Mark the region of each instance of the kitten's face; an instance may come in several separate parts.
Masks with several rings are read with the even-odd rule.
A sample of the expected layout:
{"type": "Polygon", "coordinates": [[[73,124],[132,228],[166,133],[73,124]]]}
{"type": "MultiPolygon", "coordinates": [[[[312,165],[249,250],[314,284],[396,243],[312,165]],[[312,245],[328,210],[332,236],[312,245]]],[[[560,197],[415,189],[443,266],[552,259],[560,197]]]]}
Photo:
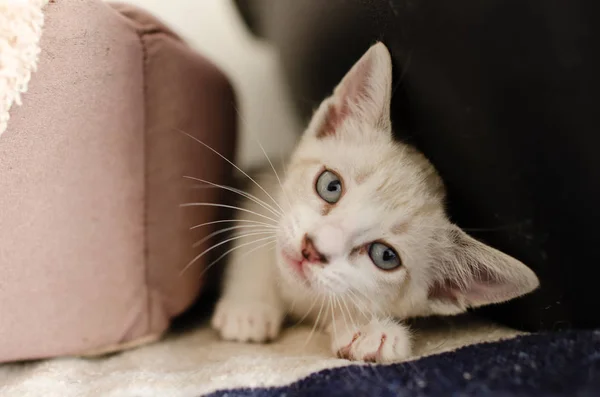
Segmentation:
{"type": "Polygon", "coordinates": [[[352,69],[336,89],[334,95],[323,102],[313,118],[289,165],[280,199],[286,212],[280,222],[278,234],[279,267],[284,278],[312,294],[370,301],[372,310],[400,312],[406,315],[425,315],[433,312],[447,314],[463,311],[467,307],[502,301],[530,291],[539,284],[534,274],[520,262],[471,238],[449,222],[444,213],[442,183],[429,162],[411,147],[393,141],[389,115],[391,88],[391,65],[389,53],[381,43],[370,49],[352,69]]]}
{"type": "Polygon", "coordinates": [[[285,193],[280,202],[290,206],[280,223],[279,234],[279,245],[282,258],[280,262],[282,272],[290,279],[318,293],[342,295],[361,294],[382,299],[382,305],[395,300],[406,290],[409,274],[412,282],[420,284],[426,278],[428,258],[438,229],[447,226],[443,212],[440,184],[433,170],[419,154],[393,143],[391,139],[366,141],[356,140],[320,139],[308,136],[301,144],[289,167],[284,186],[285,193]]]}

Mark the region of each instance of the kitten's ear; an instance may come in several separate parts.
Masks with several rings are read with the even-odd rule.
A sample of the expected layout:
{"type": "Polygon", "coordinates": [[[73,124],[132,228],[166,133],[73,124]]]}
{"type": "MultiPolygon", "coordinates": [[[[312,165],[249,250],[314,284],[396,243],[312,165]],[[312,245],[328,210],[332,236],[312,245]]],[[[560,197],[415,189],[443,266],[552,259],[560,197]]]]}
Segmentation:
{"type": "Polygon", "coordinates": [[[339,125],[349,117],[368,123],[373,126],[383,128],[389,127],[390,119],[390,107],[392,88],[392,66],[390,53],[385,45],[380,42],[371,47],[357,62],[345,76],[335,89],[333,95],[324,102],[315,117],[317,118],[315,128],[317,138],[335,134],[339,125]]]}
{"type": "Polygon", "coordinates": [[[539,280],[532,270],[516,259],[474,239],[453,224],[448,232],[448,240],[450,245],[441,256],[442,275],[429,289],[430,306],[433,312],[440,314],[456,314],[464,311],[469,307],[475,307],[507,301],[535,290],[539,285],[539,280]]]}

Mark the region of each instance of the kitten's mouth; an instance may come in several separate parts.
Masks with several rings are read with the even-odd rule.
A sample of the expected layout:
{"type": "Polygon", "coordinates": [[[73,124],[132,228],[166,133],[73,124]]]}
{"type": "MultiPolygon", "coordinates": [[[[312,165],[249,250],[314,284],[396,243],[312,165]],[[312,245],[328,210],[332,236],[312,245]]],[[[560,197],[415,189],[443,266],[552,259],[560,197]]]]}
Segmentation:
{"type": "Polygon", "coordinates": [[[290,255],[284,251],[282,251],[282,255],[285,260],[292,268],[296,274],[297,274],[304,280],[306,279],[306,275],[304,271],[304,266],[306,261],[302,257],[296,258],[290,255]]]}

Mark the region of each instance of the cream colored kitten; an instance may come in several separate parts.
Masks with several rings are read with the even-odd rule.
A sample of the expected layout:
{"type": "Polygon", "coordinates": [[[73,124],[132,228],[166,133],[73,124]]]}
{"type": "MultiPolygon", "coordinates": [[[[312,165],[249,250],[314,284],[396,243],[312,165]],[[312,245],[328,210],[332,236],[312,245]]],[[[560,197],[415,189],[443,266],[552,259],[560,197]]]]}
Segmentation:
{"type": "Polygon", "coordinates": [[[464,312],[467,308],[505,301],[532,291],[539,285],[536,275],[521,262],[472,238],[450,222],[444,212],[444,187],[432,165],[415,149],[392,139],[390,112],[392,73],[390,54],[384,44],[378,43],[369,49],[344,78],[332,95],[320,105],[296,149],[280,186],[276,177],[258,179],[265,192],[256,186],[251,193],[261,200],[246,200],[244,208],[262,215],[241,212],[240,220],[251,236],[236,241],[239,248],[245,243],[252,251],[236,248],[227,269],[224,290],[213,317],[213,326],[227,340],[263,342],[277,337],[284,317],[306,318],[330,333],[332,353],[345,358],[378,362],[402,361],[411,355],[410,334],[400,319],[433,314],[449,315],[464,312]],[[272,238],[274,250],[260,245],[272,238]]]}

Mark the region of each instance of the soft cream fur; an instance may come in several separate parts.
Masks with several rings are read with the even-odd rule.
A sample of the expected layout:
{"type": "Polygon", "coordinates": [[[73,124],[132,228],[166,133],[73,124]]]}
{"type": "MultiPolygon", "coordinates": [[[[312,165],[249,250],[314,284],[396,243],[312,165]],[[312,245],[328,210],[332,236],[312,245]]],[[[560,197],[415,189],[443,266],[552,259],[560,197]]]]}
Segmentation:
{"type": "Polygon", "coordinates": [[[9,118],[9,111],[14,103],[21,104],[21,94],[27,91],[27,86],[32,73],[36,69],[39,51],[39,43],[44,19],[42,9],[48,0],[0,0],[0,137],[7,127],[9,118]]]}
{"type": "Polygon", "coordinates": [[[261,178],[244,204],[239,227],[244,236],[236,239],[232,259],[228,267],[223,294],[213,318],[213,325],[225,339],[260,342],[277,337],[286,313],[292,318],[307,319],[330,334],[332,353],[349,359],[382,362],[401,361],[411,356],[410,334],[400,320],[411,317],[439,314],[449,315],[464,312],[467,308],[502,302],[530,292],[538,286],[537,276],[521,262],[472,238],[450,222],[444,212],[444,187],[434,168],[424,156],[411,147],[393,140],[389,113],[392,82],[391,57],[386,47],[379,42],[371,48],[348,73],[331,96],[320,105],[289,162],[286,172],[261,178]],[[325,169],[335,171],[343,180],[343,196],[335,205],[326,204],[315,192],[315,179],[325,169]],[[394,248],[402,260],[402,267],[392,271],[382,271],[374,265],[364,248],[374,241],[383,241],[394,248]],[[306,232],[312,237],[316,248],[329,259],[325,265],[304,261],[301,252],[301,241],[306,232]],[[291,263],[295,261],[303,264],[300,274],[291,263]]]}

